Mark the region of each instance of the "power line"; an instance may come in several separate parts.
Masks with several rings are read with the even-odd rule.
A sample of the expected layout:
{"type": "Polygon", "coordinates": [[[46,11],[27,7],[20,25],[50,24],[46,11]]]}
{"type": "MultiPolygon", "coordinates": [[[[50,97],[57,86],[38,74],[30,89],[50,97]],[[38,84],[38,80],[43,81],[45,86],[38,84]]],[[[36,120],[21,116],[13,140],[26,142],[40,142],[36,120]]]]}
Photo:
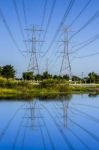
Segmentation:
{"type": "Polygon", "coordinates": [[[95,52],[97,53],[93,53],[86,55],[75,57],[76,58],[87,58],[92,56],[99,55],[99,52],[95,52]]]}
{"type": "MultiPolygon", "coordinates": [[[[69,28],[75,23],[84,12],[87,8],[91,2],[93,0],[88,0],[85,4],[84,6],[79,13],[70,24],[68,27],[69,28]]],[[[59,36],[62,36],[63,32],[62,34],[59,36]]]]}
{"type": "Polygon", "coordinates": [[[24,15],[25,25],[27,28],[27,20],[26,9],[25,4],[25,0],[22,0],[23,11],[24,15]]]}
{"type": "Polygon", "coordinates": [[[70,38],[71,39],[83,30],[91,23],[96,19],[99,17],[99,10],[97,11],[96,11],[92,17],[81,27],[78,31],[73,34],[70,38]]]}
{"type": "Polygon", "coordinates": [[[25,57],[23,53],[19,47],[19,46],[15,38],[14,37],[10,28],[4,15],[0,7],[0,15],[3,22],[12,40],[16,48],[21,54],[21,55],[25,57]]]}
{"type": "Polygon", "coordinates": [[[42,57],[44,57],[46,55],[53,45],[59,33],[65,22],[68,15],[74,4],[75,0],[71,0],[68,6],[68,7],[65,12],[59,25],[52,40],[48,48],[42,57]]]}
{"type": "Polygon", "coordinates": [[[79,13],[74,19],[69,26],[69,28],[76,22],[78,18],[82,15],[89,5],[90,4],[92,0],[88,0],[84,6],[79,13]]]}
{"type": "MultiPolygon", "coordinates": [[[[18,23],[19,25],[20,31],[23,38],[25,41],[25,36],[23,30],[21,21],[18,9],[17,5],[16,0],[13,0],[13,4],[15,9],[16,14],[18,23]]],[[[26,20],[27,22],[26,17],[25,8],[25,4],[23,0],[24,12],[25,18],[25,22],[27,25],[26,20]]],[[[26,49],[28,49],[27,46],[26,42],[25,45],[26,49]]]]}
{"type": "MultiPolygon", "coordinates": [[[[43,40],[45,40],[45,39],[48,29],[49,28],[52,17],[53,13],[55,8],[56,0],[53,0],[53,2],[49,16],[48,21],[46,27],[45,32],[43,36],[43,40]]],[[[42,42],[41,49],[43,45],[43,44],[42,42]]]]}
{"type": "Polygon", "coordinates": [[[16,14],[18,22],[20,29],[20,31],[24,40],[25,40],[25,38],[22,26],[20,17],[17,5],[16,0],[13,0],[13,2],[16,14]]]}
{"type": "MultiPolygon", "coordinates": [[[[93,0],[88,0],[86,4],[84,6],[79,13],[74,19],[68,27],[69,29],[77,20],[84,12],[87,8],[91,2],[93,0]]],[[[64,34],[62,33],[60,36],[62,36],[64,34]]]]}
{"type": "MultiPolygon", "coordinates": [[[[25,4],[25,0],[22,0],[23,12],[24,15],[25,27],[29,26],[28,25],[27,21],[28,22],[27,20],[27,16],[25,4]]],[[[27,33],[27,39],[29,36],[28,31],[27,33]]],[[[22,29],[22,31],[23,31],[23,30],[22,29]]],[[[26,46],[27,46],[27,45],[26,44],[26,46]]]]}
{"type": "MultiPolygon", "coordinates": [[[[69,53],[70,54],[76,53],[76,52],[81,50],[83,48],[89,45],[99,39],[99,34],[96,35],[85,42],[84,40],[84,43],[86,44],[84,44],[78,48],[74,50],[69,53]]],[[[82,41],[82,43],[83,43],[83,42],[82,41]]]]}
{"type": "MultiPolygon", "coordinates": [[[[46,10],[47,6],[47,0],[45,0],[44,6],[42,19],[41,24],[41,30],[43,27],[44,22],[46,13],[47,8],[46,10]]],[[[39,38],[41,37],[41,33],[40,31],[39,38]]]]}

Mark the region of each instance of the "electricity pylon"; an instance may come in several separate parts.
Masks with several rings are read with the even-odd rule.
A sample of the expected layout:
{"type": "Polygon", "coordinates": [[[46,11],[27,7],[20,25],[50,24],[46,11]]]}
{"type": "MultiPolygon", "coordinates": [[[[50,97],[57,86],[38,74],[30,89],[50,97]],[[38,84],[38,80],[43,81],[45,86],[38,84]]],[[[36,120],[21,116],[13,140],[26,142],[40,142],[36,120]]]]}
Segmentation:
{"type": "Polygon", "coordinates": [[[32,38],[27,41],[27,42],[31,42],[31,50],[27,53],[30,53],[30,59],[29,63],[28,70],[29,71],[33,72],[35,74],[39,74],[39,70],[38,61],[37,53],[41,53],[37,51],[37,43],[42,42],[44,42],[39,40],[38,41],[36,33],[39,32],[44,31],[40,29],[36,29],[38,28],[34,25],[32,26],[34,27],[27,29],[26,30],[31,32],[32,34],[32,38]]]}
{"type": "Polygon", "coordinates": [[[69,80],[72,80],[71,67],[69,55],[69,31],[68,27],[64,29],[64,40],[63,40],[59,42],[63,42],[64,46],[64,49],[62,53],[63,53],[62,64],[61,63],[60,73],[61,75],[65,74],[64,75],[68,74],[69,76],[69,80]]]}

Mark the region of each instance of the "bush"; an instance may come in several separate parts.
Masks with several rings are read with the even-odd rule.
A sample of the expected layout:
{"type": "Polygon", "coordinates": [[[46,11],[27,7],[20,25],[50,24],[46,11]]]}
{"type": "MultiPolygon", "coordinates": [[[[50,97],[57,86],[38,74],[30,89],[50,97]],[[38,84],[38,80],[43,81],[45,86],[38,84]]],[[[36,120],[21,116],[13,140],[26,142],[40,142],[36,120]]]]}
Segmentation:
{"type": "Polygon", "coordinates": [[[0,77],[0,87],[5,87],[7,80],[6,78],[0,77]]]}

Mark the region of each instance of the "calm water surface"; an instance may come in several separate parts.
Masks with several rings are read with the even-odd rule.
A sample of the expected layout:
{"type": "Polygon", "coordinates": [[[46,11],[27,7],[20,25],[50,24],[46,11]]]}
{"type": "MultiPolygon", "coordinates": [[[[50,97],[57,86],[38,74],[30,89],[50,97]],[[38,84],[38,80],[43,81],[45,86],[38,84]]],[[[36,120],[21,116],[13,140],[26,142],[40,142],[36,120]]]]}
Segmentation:
{"type": "Polygon", "coordinates": [[[0,150],[99,150],[99,96],[93,97],[94,96],[82,95],[72,95],[67,98],[65,97],[54,99],[46,100],[36,99],[31,100],[33,101],[26,100],[28,101],[16,101],[18,100],[8,101],[4,100],[0,101],[0,150]]]}

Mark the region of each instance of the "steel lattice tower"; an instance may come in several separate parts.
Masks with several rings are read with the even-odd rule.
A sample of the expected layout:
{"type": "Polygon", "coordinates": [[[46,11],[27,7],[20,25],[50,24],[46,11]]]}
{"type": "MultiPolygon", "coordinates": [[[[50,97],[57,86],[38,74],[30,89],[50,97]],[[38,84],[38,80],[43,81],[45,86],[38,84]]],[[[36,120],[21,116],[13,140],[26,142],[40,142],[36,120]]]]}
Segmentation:
{"type": "Polygon", "coordinates": [[[61,75],[65,74],[64,75],[68,74],[69,75],[69,79],[72,80],[71,67],[69,55],[69,35],[68,37],[69,30],[70,29],[66,28],[64,30],[64,40],[60,42],[63,42],[64,44],[64,49],[62,53],[63,53],[62,64],[61,63],[60,73],[61,75]]]}
{"type": "Polygon", "coordinates": [[[29,41],[28,39],[28,42],[31,42],[31,50],[29,51],[30,55],[30,59],[28,69],[28,71],[31,71],[35,74],[39,74],[39,68],[38,64],[37,53],[40,53],[38,52],[37,51],[37,44],[38,42],[42,42],[43,41],[39,41],[37,38],[36,32],[40,32],[43,30],[37,29],[35,25],[32,25],[34,26],[30,29],[25,29],[32,32],[32,37],[29,41]]]}

